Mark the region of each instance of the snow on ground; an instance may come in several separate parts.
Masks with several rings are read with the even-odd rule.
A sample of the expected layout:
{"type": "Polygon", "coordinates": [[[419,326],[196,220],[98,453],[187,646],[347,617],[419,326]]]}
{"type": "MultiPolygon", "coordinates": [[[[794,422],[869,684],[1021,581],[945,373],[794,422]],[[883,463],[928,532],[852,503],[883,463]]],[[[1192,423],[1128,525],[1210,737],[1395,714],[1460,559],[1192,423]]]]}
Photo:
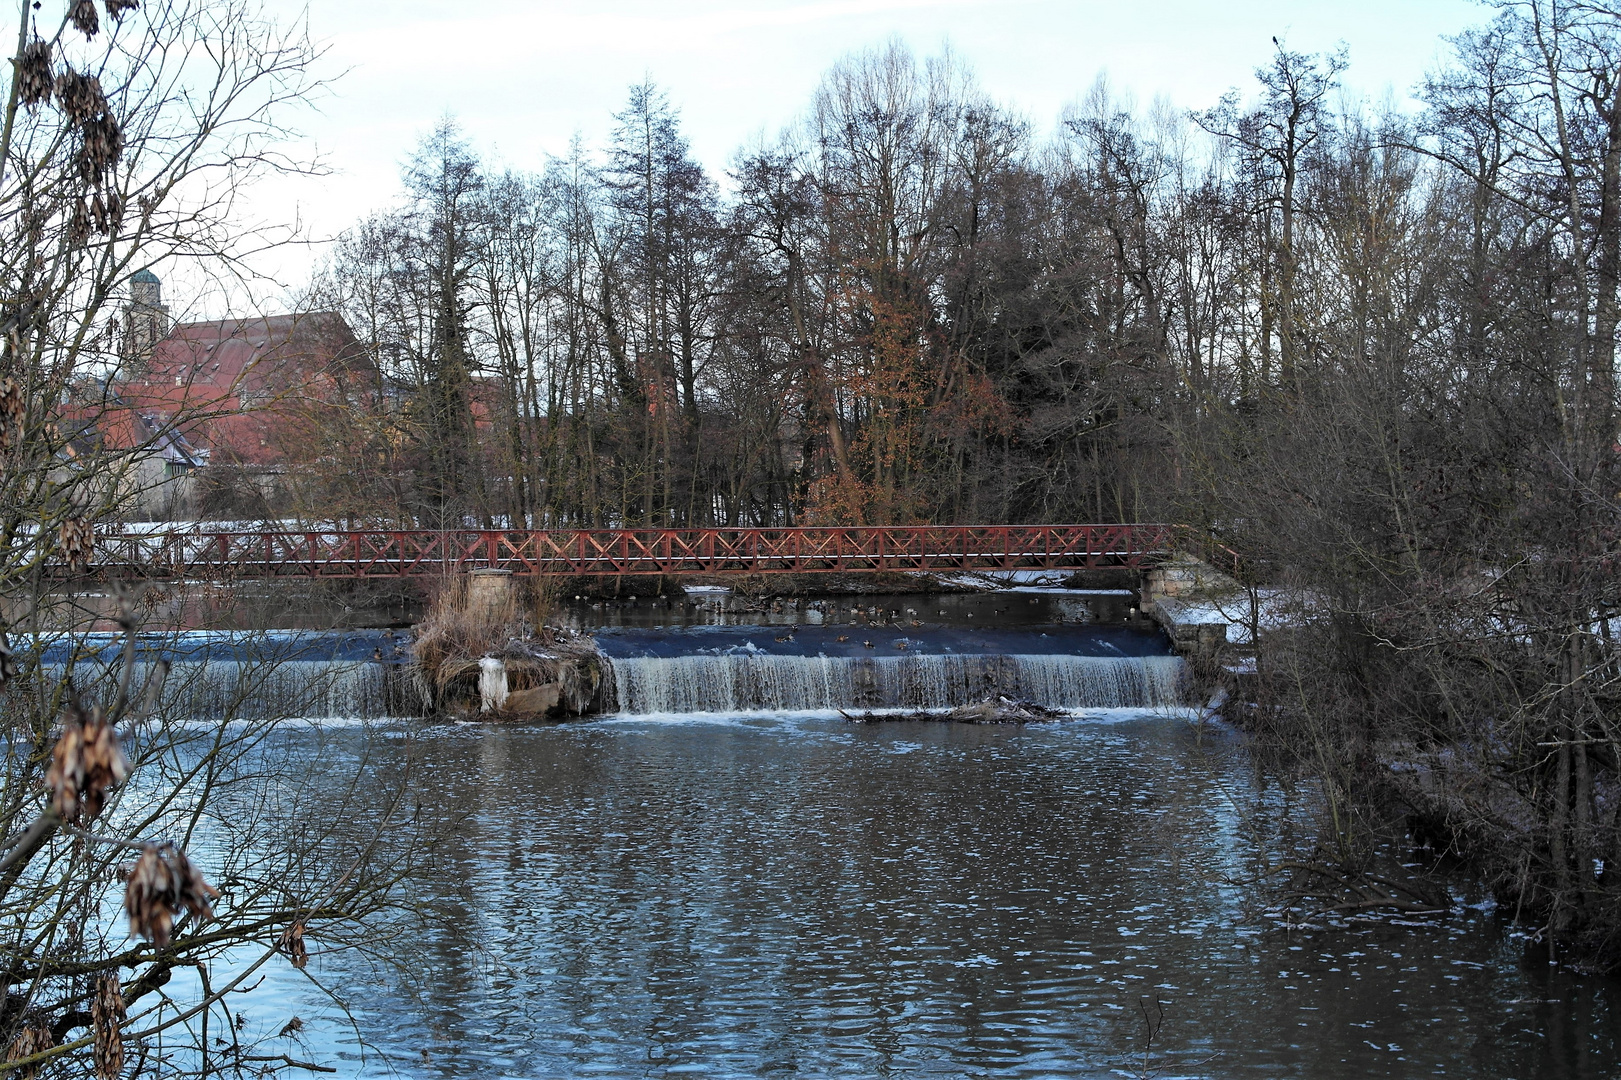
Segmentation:
{"type": "Polygon", "coordinates": [[[295,519],[214,520],[183,520],[144,522],[111,522],[98,524],[98,528],[111,535],[141,535],[171,533],[202,532],[210,533],[227,532],[293,531],[308,532],[336,531],[341,527],[335,522],[301,524],[295,519]]]}
{"type": "Polygon", "coordinates": [[[1136,596],[1136,589],[1094,589],[1068,588],[1060,586],[1012,586],[997,590],[1010,593],[1064,596],[1136,596]]]}
{"type": "Polygon", "coordinates": [[[1228,643],[1252,644],[1251,621],[1256,617],[1262,631],[1279,629],[1300,623],[1302,612],[1308,607],[1299,592],[1279,589],[1264,589],[1257,592],[1257,612],[1252,612],[1248,595],[1240,592],[1218,597],[1167,597],[1157,602],[1157,606],[1166,619],[1174,624],[1188,626],[1226,624],[1228,643]]]}

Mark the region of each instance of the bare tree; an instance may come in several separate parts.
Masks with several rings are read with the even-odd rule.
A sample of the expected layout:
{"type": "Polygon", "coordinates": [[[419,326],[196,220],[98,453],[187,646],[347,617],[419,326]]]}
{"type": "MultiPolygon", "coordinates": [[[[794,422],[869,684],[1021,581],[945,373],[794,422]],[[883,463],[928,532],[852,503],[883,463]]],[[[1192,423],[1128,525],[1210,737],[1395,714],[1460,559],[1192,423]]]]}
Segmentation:
{"type": "Polygon", "coordinates": [[[121,646],[88,631],[91,614],[53,584],[47,563],[86,563],[96,539],[95,521],[116,515],[166,430],[121,440],[109,432],[131,412],[118,397],[117,379],[142,357],[121,348],[120,293],[132,272],[158,263],[190,265],[219,281],[252,284],[247,255],[287,236],[276,228],[254,231],[234,218],[241,185],[260,173],[308,168],[282,155],[285,115],[319,88],[309,69],[319,53],[299,32],[280,29],[244,2],[77,0],[63,5],[17,4],[16,50],[7,68],[0,139],[0,628],[0,720],[5,752],[0,798],[0,1043],[6,1047],[0,1073],[114,1076],[147,1066],[161,1041],[166,1071],[248,1073],[282,1065],[235,1039],[231,995],[246,985],[245,973],[283,954],[302,967],[307,939],[343,934],[387,895],[386,873],[376,838],[393,807],[353,804],[295,813],[278,827],[264,802],[263,774],[251,764],[271,721],[261,703],[244,726],[227,722],[251,681],[214,696],[201,716],[185,704],[190,692],[219,687],[138,658],[133,644],[141,594],[130,590],[120,611],[121,646]],[[112,914],[121,880],[131,941],[112,914]],[[226,958],[246,963],[220,979],[226,958]]]}

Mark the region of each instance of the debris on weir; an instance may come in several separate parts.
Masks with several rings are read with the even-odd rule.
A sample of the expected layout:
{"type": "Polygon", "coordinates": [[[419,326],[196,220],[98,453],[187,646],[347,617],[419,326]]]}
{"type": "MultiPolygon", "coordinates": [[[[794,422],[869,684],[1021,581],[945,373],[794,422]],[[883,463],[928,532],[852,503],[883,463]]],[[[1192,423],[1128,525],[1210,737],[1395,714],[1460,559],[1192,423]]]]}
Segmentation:
{"type": "Polygon", "coordinates": [[[855,713],[839,710],[846,719],[859,723],[872,723],[894,721],[918,721],[986,724],[1015,724],[1053,721],[1067,718],[1070,714],[1063,710],[1050,708],[1034,702],[997,696],[978,703],[960,706],[949,710],[889,710],[855,713]]]}

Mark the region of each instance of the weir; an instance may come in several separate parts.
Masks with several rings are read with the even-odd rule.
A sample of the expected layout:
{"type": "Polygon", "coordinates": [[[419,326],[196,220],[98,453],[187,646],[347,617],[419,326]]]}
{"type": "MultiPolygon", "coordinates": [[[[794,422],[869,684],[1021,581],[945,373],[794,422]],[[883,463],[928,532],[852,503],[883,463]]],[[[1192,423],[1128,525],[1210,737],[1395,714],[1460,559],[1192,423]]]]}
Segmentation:
{"type": "MultiPolygon", "coordinates": [[[[130,684],[136,690],[145,685],[160,657],[171,662],[158,702],[160,711],[171,717],[204,721],[237,718],[380,718],[417,711],[409,687],[403,685],[399,663],[405,637],[385,632],[307,633],[301,632],[243,633],[193,632],[169,635],[140,635],[130,684]]],[[[40,655],[45,676],[52,681],[64,674],[71,655],[75,682],[104,700],[111,697],[110,681],[117,671],[123,645],[114,635],[98,634],[51,643],[40,655]]]]}
{"type": "Polygon", "coordinates": [[[999,695],[1064,709],[1172,706],[1182,703],[1186,664],[1177,656],[1114,658],[1052,655],[920,656],[875,658],[744,656],[629,657],[610,661],[617,710],[629,714],[891,708],[932,709],[971,704],[999,695]]]}
{"type": "MultiPolygon", "coordinates": [[[[1061,710],[1163,708],[1189,702],[1196,666],[1177,654],[1170,639],[1130,608],[1135,596],[1124,589],[1051,597],[1010,593],[950,597],[900,594],[752,606],[748,623],[694,624],[696,617],[722,617],[693,604],[628,606],[611,614],[618,621],[638,612],[648,621],[577,628],[584,649],[552,665],[575,663],[590,671],[589,686],[563,709],[556,688],[546,704],[509,708],[509,700],[539,694],[531,669],[518,662],[515,676],[495,654],[467,657],[461,692],[471,706],[429,691],[412,659],[410,631],[191,631],[138,635],[133,685],[139,688],[160,656],[172,665],[160,702],[168,717],[206,721],[234,718],[381,718],[438,713],[509,720],[599,712],[630,714],[869,710],[946,710],[1003,697],[1061,710]]],[[[40,654],[48,676],[59,676],[73,657],[75,682],[105,701],[122,652],[122,639],[113,633],[58,638],[40,654]]]]}
{"type": "Polygon", "coordinates": [[[639,631],[603,632],[597,641],[608,662],[613,701],[604,701],[605,710],[631,714],[846,709],[936,709],[976,703],[998,695],[1063,709],[1168,707],[1183,704],[1188,692],[1188,668],[1159,635],[1103,629],[976,633],[961,631],[915,632],[906,636],[844,640],[834,631],[803,627],[787,638],[759,628],[689,628],[673,635],[639,631]]]}
{"type": "MultiPolygon", "coordinates": [[[[391,693],[391,669],[377,662],[345,660],[283,660],[274,662],[217,659],[173,664],[161,700],[167,713],[196,720],[215,720],[226,717],[261,719],[291,717],[319,719],[388,717],[399,711],[391,693]]],[[[138,666],[135,678],[144,680],[145,672],[138,666]]]]}

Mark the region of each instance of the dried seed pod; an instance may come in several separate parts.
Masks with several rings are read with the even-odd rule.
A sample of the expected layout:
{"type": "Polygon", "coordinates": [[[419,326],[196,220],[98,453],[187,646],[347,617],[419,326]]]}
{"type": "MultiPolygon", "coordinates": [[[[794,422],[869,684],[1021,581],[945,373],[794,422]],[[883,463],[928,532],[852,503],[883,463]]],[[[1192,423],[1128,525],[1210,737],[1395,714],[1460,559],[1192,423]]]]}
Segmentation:
{"type": "Polygon", "coordinates": [[[210,900],[220,894],[208,884],[182,851],[168,844],[161,848],[148,845],[131,870],[126,884],[125,908],[132,932],[161,947],[168,945],[175,916],[183,910],[203,918],[213,917],[210,900]]]}
{"type": "Polygon", "coordinates": [[[89,207],[85,200],[81,197],[75,201],[67,226],[67,239],[71,247],[82,247],[89,239],[91,228],[91,217],[89,207]]]}
{"type": "Polygon", "coordinates": [[[124,144],[123,134],[117,121],[109,115],[104,114],[83,124],[78,159],[79,172],[82,180],[92,186],[100,186],[104,181],[106,175],[120,160],[124,144]]]}
{"type": "Polygon", "coordinates": [[[99,31],[99,14],[96,8],[94,0],[75,0],[68,16],[75,27],[88,39],[93,39],[99,31]]]}
{"type": "Polygon", "coordinates": [[[64,821],[77,821],[82,813],[92,819],[99,815],[105,804],[107,792],[128,777],[129,763],[115,731],[105,720],[98,706],[85,713],[76,702],[68,709],[68,721],[52,752],[52,761],[44,782],[53,791],[52,808],[64,821]]]}
{"type": "Polygon", "coordinates": [[[126,1018],[126,1008],[117,974],[111,973],[97,977],[91,1005],[96,1080],[118,1080],[124,1068],[124,1051],[120,1027],[126,1018]]]}
{"type": "Polygon", "coordinates": [[[305,969],[307,962],[307,950],[304,942],[305,926],[302,921],[296,921],[289,926],[278,939],[277,948],[287,956],[295,969],[305,969]]]}
{"type": "Polygon", "coordinates": [[[54,80],[51,70],[51,44],[35,36],[19,53],[15,63],[16,80],[19,100],[23,105],[32,107],[49,98],[54,85],[54,80]]]}
{"type": "Polygon", "coordinates": [[[56,76],[55,91],[58,104],[66,117],[75,125],[83,125],[105,114],[108,108],[98,78],[69,69],[56,76]]]}
{"type": "Polygon", "coordinates": [[[138,0],[104,0],[104,5],[107,15],[116,22],[121,21],[124,14],[138,7],[138,0]]]}
{"type": "Polygon", "coordinates": [[[78,517],[64,519],[59,528],[59,542],[62,553],[71,570],[76,573],[82,573],[87,569],[94,550],[94,526],[86,519],[78,517]]]}
{"type": "Polygon", "coordinates": [[[41,206],[31,206],[25,212],[24,234],[29,247],[38,248],[43,241],[45,228],[49,215],[41,206]]]}
{"type": "MultiPolygon", "coordinates": [[[[35,1016],[26,1022],[7,1050],[6,1058],[8,1062],[23,1061],[55,1046],[56,1042],[48,1026],[41,1017],[35,1016]]],[[[24,1080],[33,1080],[38,1076],[39,1066],[35,1064],[20,1067],[9,1074],[24,1080]]]]}
{"type": "Polygon", "coordinates": [[[8,377],[0,378],[0,453],[21,444],[25,415],[23,397],[21,387],[15,379],[8,377]]]}

